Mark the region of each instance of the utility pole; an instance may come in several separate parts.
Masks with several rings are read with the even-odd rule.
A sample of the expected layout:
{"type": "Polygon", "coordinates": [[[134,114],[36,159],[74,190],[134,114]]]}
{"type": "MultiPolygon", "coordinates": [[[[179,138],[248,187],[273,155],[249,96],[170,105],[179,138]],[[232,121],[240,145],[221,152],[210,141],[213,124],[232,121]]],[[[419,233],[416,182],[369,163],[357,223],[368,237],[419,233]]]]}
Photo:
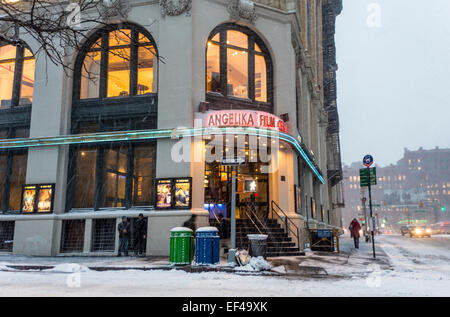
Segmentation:
{"type": "Polygon", "coordinates": [[[369,200],[370,214],[370,218],[372,222],[371,227],[371,236],[372,240],[373,256],[374,260],[376,258],[375,243],[374,230],[375,222],[373,218],[372,202],[371,189],[371,181],[370,168],[370,164],[367,168],[368,178],[368,184],[369,200]]]}
{"type": "Polygon", "coordinates": [[[236,167],[233,166],[232,169],[231,200],[231,248],[229,249],[228,256],[228,263],[233,266],[237,265],[236,264],[236,167]]]}
{"type": "Polygon", "coordinates": [[[371,226],[370,224],[371,232],[372,243],[373,253],[373,258],[376,259],[375,245],[374,232],[376,224],[373,215],[372,197],[371,190],[371,170],[373,170],[375,179],[373,181],[374,185],[376,185],[376,168],[371,169],[370,167],[374,162],[372,155],[366,155],[363,159],[363,164],[366,168],[361,169],[360,172],[361,182],[360,186],[368,186],[369,198],[370,218],[371,226]]]}

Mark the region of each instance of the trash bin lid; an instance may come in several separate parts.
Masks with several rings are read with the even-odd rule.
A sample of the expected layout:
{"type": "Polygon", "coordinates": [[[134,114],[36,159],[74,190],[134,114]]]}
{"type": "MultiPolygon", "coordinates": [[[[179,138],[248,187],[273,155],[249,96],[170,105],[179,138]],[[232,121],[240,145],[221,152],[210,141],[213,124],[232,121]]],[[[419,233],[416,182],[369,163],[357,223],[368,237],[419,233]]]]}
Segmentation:
{"type": "Polygon", "coordinates": [[[202,227],[198,229],[197,228],[196,232],[218,232],[219,230],[215,227],[202,227]]]}
{"type": "Polygon", "coordinates": [[[171,228],[170,232],[191,232],[192,234],[193,230],[192,229],[184,227],[176,227],[172,229],[171,228]]]}
{"type": "Polygon", "coordinates": [[[249,240],[266,240],[268,237],[268,235],[256,234],[249,234],[247,235],[249,240]]]}

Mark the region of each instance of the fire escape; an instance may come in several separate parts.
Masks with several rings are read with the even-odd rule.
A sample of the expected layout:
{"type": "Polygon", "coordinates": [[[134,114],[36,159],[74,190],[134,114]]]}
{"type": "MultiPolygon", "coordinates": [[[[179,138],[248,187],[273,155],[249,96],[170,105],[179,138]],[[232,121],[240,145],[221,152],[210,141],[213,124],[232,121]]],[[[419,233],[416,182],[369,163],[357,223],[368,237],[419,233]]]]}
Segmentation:
{"type": "Polygon", "coordinates": [[[324,106],[325,110],[328,114],[328,125],[327,136],[329,148],[327,167],[327,176],[329,183],[332,187],[337,186],[338,194],[333,203],[334,207],[344,207],[344,202],[341,183],[343,179],[343,174],[341,158],[340,139],[339,133],[340,129],[339,124],[339,118],[337,106],[337,95],[336,72],[338,68],[336,61],[335,28],[336,18],[342,10],[342,0],[325,0],[323,4],[323,40],[324,76],[324,106]]]}

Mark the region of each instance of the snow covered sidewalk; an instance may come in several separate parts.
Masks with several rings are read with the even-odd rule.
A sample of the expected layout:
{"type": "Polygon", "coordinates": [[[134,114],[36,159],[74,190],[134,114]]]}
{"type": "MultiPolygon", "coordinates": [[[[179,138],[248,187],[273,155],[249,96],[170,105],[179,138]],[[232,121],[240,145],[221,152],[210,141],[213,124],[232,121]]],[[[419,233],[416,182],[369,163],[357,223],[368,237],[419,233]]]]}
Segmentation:
{"type": "Polygon", "coordinates": [[[32,258],[28,257],[0,256],[0,269],[6,265],[41,265],[56,266],[50,269],[35,271],[0,271],[0,296],[181,296],[185,297],[208,296],[238,297],[245,296],[422,296],[450,296],[450,252],[447,252],[445,241],[438,238],[430,240],[413,240],[390,236],[377,237],[377,260],[372,259],[371,244],[362,242],[359,250],[353,249],[350,238],[342,239],[342,253],[307,252],[306,257],[282,258],[270,259],[272,269],[279,275],[232,274],[224,272],[213,272],[191,273],[179,270],[167,269],[157,269],[157,265],[167,267],[167,259],[109,258],[32,258]],[[98,271],[87,268],[94,265],[98,267],[108,265],[129,269],[121,270],[98,271]],[[144,271],[142,267],[152,267],[155,269],[144,271]],[[140,269],[131,269],[136,265],[140,269]]]}

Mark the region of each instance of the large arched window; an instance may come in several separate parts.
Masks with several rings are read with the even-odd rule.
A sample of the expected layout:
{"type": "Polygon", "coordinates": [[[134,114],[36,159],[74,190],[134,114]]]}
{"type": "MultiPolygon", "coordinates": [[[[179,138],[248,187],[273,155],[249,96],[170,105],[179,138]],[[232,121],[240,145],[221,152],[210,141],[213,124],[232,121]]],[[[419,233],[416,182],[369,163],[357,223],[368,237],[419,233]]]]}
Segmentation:
{"type": "MultiPolygon", "coordinates": [[[[133,24],[123,23],[116,25],[110,25],[96,32],[84,46],[76,60],[72,109],[71,132],[75,134],[88,134],[102,132],[153,129],[157,128],[157,48],[151,36],[144,28],[133,24]]],[[[139,141],[99,143],[70,146],[69,157],[66,210],[79,209],[94,209],[129,208],[139,206],[153,206],[154,179],[156,164],[156,143],[152,140],[139,141]]]]}
{"type": "Polygon", "coordinates": [[[0,109],[9,108],[19,106],[27,106],[32,105],[35,68],[35,59],[30,50],[21,46],[5,45],[0,47],[0,109]]]}
{"type": "Polygon", "coordinates": [[[95,33],[86,44],[77,62],[76,69],[77,79],[74,91],[74,99],[100,99],[116,97],[129,97],[152,94],[157,92],[157,54],[154,42],[150,34],[144,29],[134,25],[121,24],[123,25],[112,25],[95,33]]]}
{"type": "Polygon", "coordinates": [[[230,107],[235,108],[244,107],[248,107],[249,103],[256,107],[268,110],[273,111],[272,102],[273,78],[272,62],[269,52],[261,39],[252,31],[245,27],[230,23],[217,27],[211,34],[208,40],[207,47],[206,79],[207,97],[208,101],[221,103],[225,108],[230,107]]]}

